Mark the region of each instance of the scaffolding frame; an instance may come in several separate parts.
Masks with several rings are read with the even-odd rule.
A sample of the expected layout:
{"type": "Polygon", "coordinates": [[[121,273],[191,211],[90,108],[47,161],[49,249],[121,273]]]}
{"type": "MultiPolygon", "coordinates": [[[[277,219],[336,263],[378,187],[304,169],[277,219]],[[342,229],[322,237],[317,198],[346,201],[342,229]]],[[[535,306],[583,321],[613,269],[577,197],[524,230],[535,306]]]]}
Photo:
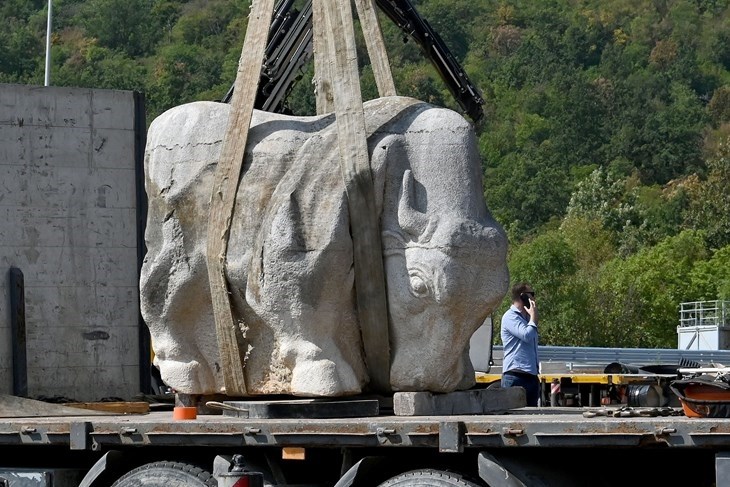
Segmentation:
{"type": "Polygon", "coordinates": [[[680,310],[680,322],[679,327],[682,328],[700,326],[724,326],[729,324],[730,314],[730,301],[726,300],[715,300],[713,301],[701,301],[681,303],[680,310]]]}

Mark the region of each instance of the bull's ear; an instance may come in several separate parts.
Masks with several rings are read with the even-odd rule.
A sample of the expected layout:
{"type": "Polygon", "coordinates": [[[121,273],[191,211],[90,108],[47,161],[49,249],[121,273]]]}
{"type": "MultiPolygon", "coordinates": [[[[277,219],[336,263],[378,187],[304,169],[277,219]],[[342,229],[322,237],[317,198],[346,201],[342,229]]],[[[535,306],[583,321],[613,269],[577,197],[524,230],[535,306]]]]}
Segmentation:
{"type": "Polygon", "coordinates": [[[413,175],[411,170],[408,169],[404,171],[398,207],[398,223],[406,235],[417,241],[427,228],[428,222],[428,217],[424,214],[415,209],[413,205],[415,184],[413,175]]]}

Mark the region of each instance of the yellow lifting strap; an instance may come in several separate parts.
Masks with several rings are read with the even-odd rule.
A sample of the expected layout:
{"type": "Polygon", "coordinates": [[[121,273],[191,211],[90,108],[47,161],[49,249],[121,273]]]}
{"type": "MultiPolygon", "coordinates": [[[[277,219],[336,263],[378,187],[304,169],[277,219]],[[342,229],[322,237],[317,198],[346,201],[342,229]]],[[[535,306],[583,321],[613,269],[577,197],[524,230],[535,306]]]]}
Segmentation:
{"type": "MultiPolygon", "coordinates": [[[[359,78],[351,4],[349,0],[313,0],[314,47],[318,113],[335,112],[340,156],[340,166],[348,201],[353,248],[357,310],[371,387],[380,392],[390,391],[390,350],[386,291],[378,217],[376,209],[359,78]]],[[[274,0],[254,0],[235,83],[232,105],[220,160],[216,169],[211,199],[208,232],[207,261],[222,371],[227,396],[246,395],[244,364],[248,346],[245,341],[246,325],[234,321],[225,274],[225,264],[230,227],[243,160],[273,9],[274,0]]],[[[395,89],[372,0],[356,0],[381,97],[395,95],[395,89]]]]}

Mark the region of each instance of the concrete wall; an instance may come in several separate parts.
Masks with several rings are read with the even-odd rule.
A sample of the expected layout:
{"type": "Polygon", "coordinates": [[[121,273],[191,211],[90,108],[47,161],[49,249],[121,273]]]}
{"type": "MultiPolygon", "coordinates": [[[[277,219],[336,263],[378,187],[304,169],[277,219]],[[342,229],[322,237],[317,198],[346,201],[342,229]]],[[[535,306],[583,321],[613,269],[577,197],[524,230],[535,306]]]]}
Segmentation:
{"type": "Polygon", "coordinates": [[[24,273],[27,338],[27,384],[29,397],[60,396],[87,401],[113,396],[127,398],[140,390],[139,368],[138,279],[135,151],[135,109],[133,92],[12,85],[0,85],[0,393],[12,393],[12,370],[10,306],[8,275],[10,267],[18,267],[24,273]]]}

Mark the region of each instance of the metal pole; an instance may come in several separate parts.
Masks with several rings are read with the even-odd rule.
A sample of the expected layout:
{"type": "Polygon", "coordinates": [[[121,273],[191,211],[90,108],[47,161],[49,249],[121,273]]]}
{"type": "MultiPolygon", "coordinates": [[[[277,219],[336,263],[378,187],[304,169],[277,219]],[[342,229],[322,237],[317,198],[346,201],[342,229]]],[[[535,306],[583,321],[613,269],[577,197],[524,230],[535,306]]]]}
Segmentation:
{"type": "Polygon", "coordinates": [[[50,85],[51,57],[51,42],[52,20],[52,0],[48,0],[47,32],[46,41],[45,73],[44,87],[50,85]]]}

